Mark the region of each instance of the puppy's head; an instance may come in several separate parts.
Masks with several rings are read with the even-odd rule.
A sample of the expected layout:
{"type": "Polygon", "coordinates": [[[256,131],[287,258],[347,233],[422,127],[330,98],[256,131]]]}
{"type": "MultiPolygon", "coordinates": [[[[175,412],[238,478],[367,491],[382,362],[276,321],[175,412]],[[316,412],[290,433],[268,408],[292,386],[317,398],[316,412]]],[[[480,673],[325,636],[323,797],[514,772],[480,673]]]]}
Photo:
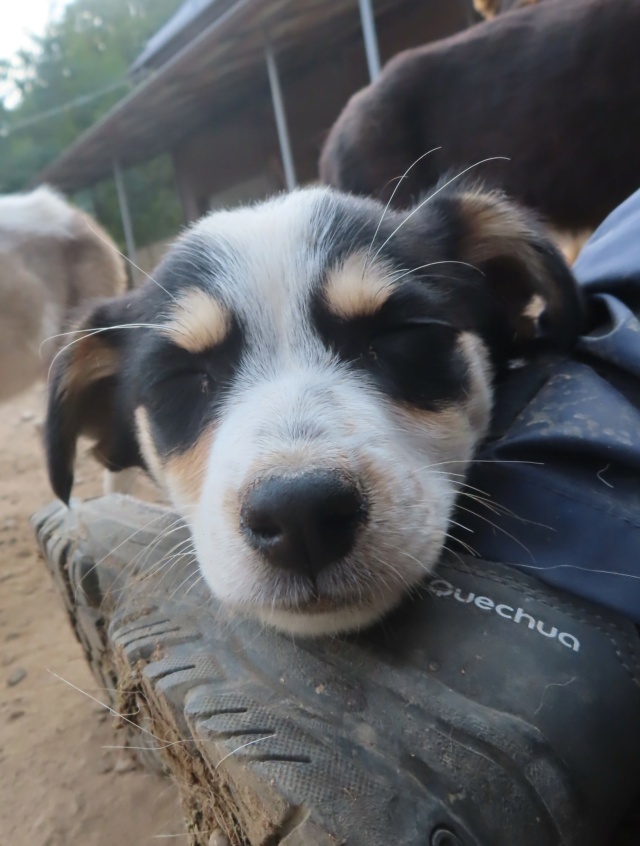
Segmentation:
{"type": "Polygon", "coordinates": [[[211,591],[224,602],[286,630],[312,635],[365,626],[394,605],[435,563],[444,544],[458,481],[490,421],[493,376],[504,364],[546,343],[570,347],[577,335],[581,311],[574,282],[562,259],[532,220],[499,196],[472,192],[439,195],[409,213],[386,212],[374,202],[316,189],[299,191],[258,206],[206,216],[180,239],[145,289],[97,307],[83,322],[88,332],[59,355],[52,374],[47,431],[50,476],[57,494],[67,500],[72,486],[75,443],[81,433],[95,438],[97,456],[112,469],[142,463],[167,489],[191,526],[200,566],[211,591]]]}

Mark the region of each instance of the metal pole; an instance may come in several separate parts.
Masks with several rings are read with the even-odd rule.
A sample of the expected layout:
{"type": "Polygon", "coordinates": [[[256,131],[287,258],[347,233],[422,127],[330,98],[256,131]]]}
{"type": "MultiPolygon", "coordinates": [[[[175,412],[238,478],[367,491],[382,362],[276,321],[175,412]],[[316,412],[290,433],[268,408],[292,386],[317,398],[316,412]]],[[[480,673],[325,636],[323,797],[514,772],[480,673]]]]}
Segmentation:
{"type": "Polygon", "coordinates": [[[121,166],[118,161],[113,161],[113,171],[117,194],[122,225],[124,232],[126,246],[127,256],[131,263],[135,263],[136,257],[136,248],[131,219],[125,188],[121,166]]]}
{"type": "Polygon", "coordinates": [[[372,0],[359,0],[360,14],[366,55],[370,79],[372,82],[380,75],[381,65],[375,23],[374,13],[372,6],[372,0]]]}
{"type": "Polygon", "coordinates": [[[280,82],[275,57],[270,43],[267,41],[265,45],[265,56],[274,113],[286,186],[287,190],[292,190],[296,187],[297,183],[286,118],[280,82]]]}

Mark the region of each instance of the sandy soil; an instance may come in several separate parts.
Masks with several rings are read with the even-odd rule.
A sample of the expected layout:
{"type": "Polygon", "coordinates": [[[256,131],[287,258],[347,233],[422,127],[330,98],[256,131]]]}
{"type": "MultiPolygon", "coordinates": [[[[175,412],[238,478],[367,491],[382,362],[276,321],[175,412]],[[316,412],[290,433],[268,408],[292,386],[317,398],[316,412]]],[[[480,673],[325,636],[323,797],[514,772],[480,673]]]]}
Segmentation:
{"type": "MultiPolygon", "coordinates": [[[[60,598],[54,591],[27,521],[29,514],[52,498],[44,470],[39,431],[44,393],[40,387],[0,407],[0,843],[10,846],[138,846],[142,844],[186,842],[173,786],[170,782],[135,767],[126,753],[103,748],[121,742],[121,734],[115,735],[111,717],[100,707],[50,673],[55,673],[104,701],[104,692],[97,690],[67,620],[60,598]]],[[[76,494],[83,497],[101,493],[102,472],[86,455],[79,460],[76,494]]]]}

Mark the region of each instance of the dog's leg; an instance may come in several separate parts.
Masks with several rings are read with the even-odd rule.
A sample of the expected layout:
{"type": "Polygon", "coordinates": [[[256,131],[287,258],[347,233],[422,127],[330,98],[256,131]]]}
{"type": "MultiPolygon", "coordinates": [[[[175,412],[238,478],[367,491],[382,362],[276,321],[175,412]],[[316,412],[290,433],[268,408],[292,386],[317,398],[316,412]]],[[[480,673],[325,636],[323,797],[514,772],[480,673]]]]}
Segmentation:
{"type": "Polygon", "coordinates": [[[128,494],[132,493],[138,473],[137,468],[129,468],[118,472],[113,472],[106,469],[104,473],[104,493],[107,494],[115,493],[128,494]]]}

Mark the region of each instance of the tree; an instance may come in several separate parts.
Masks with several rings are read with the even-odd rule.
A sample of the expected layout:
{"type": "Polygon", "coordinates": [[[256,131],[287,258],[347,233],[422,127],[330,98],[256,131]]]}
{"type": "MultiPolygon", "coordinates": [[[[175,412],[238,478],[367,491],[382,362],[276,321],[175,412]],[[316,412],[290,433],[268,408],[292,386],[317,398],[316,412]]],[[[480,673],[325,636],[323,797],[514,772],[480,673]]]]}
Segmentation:
{"type": "MultiPolygon", "coordinates": [[[[20,51],[13,59],[0,62],[0,81],[13,84],[19,101],[11,108],[7,101],[0,101],[0,193],[22,190],[29,181],[103,115],[132,86],[126,72],[151,35],[167,20],[180,4],[181,0],[75,0],[66,6],[59,20],[52,21],[42,37],[34,37],[33,49],[20,51]]],[[[137,238],[141,244],[160,239],[176,231],[181,219],[171,163],[166,156],[127,173],[127,186],[130,190],[137,238]]],[[[108,183],[95,187],[93,202],[102,222],[122,241],[115,190],[108,183]]]]}

